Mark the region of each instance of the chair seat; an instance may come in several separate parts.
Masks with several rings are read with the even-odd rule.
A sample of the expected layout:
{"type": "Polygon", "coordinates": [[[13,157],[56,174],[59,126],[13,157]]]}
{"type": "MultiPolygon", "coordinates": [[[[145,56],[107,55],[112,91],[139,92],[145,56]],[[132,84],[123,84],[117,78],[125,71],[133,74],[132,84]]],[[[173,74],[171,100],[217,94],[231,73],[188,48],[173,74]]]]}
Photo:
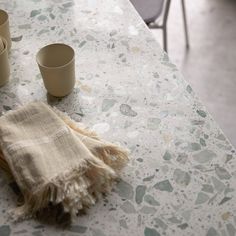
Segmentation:
{"type": "Polygon", "coordinates": [[[134,7],[135,7],[137,11],[145,22],[145,23],[149,24],[149,23],[153,22],[161,15],[164,2],[164,0],[130,0],[134,7]]]}

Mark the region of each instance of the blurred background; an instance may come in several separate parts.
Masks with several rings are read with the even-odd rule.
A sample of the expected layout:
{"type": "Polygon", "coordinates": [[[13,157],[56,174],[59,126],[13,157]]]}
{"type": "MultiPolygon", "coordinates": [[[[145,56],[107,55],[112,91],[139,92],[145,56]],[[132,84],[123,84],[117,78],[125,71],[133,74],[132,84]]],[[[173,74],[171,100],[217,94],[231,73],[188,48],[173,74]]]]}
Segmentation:
{"type": "MultiPolygon", "coordinates": [[[[193,0],[170,0],[169,11],[167,15],[166,25],[167,35],[167,46],[169,57],[178,67],[183,74],[185,78],[190,84],[231,142],[236,147],[236,0],[193,0]],[[186,40],[185,40],[182,5],[185,1],[185,13],[186,11],[190,46],[189,51],[186,47],[186,40]]],[[[163,47],[163,29],[156,29],[156,25],[162,25],[165,17],[165,0],[163,0],[164,5],[161,4],[162,0],[130,0],[142,16],[151,29],[155,37],[163,47]],[[151,8],[162,8],[162,14],[157,17],[158,13],[147,8],[147,4],[153,4],[151,8]],[[149,22],[154,20],[149,17],[155,15],[156,20],[154,24],[149,22]]]]}

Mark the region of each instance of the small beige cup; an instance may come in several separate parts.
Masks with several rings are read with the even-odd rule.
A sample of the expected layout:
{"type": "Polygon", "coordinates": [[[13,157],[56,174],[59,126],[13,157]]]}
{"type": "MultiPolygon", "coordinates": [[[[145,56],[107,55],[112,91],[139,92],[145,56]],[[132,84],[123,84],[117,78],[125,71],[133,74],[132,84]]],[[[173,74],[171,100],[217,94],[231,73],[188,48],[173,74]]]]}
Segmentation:
{"type": "Polygon", "coordinates": [[[73,49],[69,46],[64,44],[57,43],[55,44],[51,44],[46,46],[39,50],[36,56],[36,60],[38,64],[44,83],[45,87],[50,94],[56,97],[63,97],[69,94],[72,90],[75,84],[75,60],[74,58],[75,54],[73,49]]]}
{"type": "Polygon", "coordinates": [[[6,11],[0,9],[0,36],[1,36],[6,39],[7,43],[8,51],[10,51],[11,47],[11,41],[9,25],[9,18],[7,12],[4,12],[6,11]]]}
{"type": "Polygon", "coordinates": [[[2,51],[1,49],[0,56],[0,86],[2,86],[8,82],[10,74],[10,69],[8,57],[8,52],[7,41],[3,38],[1,37],[4,47],[2,51]]]}

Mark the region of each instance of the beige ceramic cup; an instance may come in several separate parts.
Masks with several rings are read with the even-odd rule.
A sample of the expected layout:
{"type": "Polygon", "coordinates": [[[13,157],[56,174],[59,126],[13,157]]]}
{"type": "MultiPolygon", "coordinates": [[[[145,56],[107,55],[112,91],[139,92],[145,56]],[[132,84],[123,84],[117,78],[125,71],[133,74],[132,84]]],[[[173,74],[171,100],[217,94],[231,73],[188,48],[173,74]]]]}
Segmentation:
{"type": "Polygon", "coordinates": [[[57,44],[51,44],[46,46],[39,50],[36,56],[36,60],[38,64],[44,83],[46,89],[47,89],[48,93],[56,97],[62,97],[68,95],[72,90],[75,84],[75,61],[74,57],[75,55],[74,51],[70,46],[63,44],[55,43],[57,44]]]}
{"type": "Polygon", "coordinates": [[[6,11],[0,9],[0,36],[1,36],[6,39],[7,43],[8,51],[10,51],[11,45],[11,41],[9,25],[9,18],[7,12],[4,12],[6,11]]]}
{"type": "Polygon", "coordinates": [[[7,41],[3,38],[0,38],[1,39],[2,39],[3,45],[4,47],[2,51],[1,49],[0,56],[0,86],[2,86],[6,83],[8,82],[10,74],[10,69],[8,57],[8,52],[7,41]]]}

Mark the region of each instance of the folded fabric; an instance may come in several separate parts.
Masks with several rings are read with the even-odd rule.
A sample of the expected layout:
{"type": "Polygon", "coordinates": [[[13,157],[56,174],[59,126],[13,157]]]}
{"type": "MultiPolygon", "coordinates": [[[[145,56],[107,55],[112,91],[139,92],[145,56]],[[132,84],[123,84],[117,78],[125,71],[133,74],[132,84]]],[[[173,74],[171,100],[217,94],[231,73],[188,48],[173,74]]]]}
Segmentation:
{"type": "Polygon", "coordinates": [[[94,204],[97,198],[103,193],[109,191],[114,181],[117,179],[119,171],[124,167],[128,160],[127,151],[120,147],[105,141],[98,138],[96,134],[85,129],[78,127],[76,123],[63,113],[58,110],[40,102],[35,102],[27,105],[15,111],[7,112],[4,116],[0,117],[0,166],[13,176],[22,193],[24,200],[23,205],[15,209],[12,213],[15,219],[22,219],[30,217],[34,217],[36,213],[50,205],[60,205],[67,212],[72,215],[76,215],[79,210],[89,207],[94,204]]]}

